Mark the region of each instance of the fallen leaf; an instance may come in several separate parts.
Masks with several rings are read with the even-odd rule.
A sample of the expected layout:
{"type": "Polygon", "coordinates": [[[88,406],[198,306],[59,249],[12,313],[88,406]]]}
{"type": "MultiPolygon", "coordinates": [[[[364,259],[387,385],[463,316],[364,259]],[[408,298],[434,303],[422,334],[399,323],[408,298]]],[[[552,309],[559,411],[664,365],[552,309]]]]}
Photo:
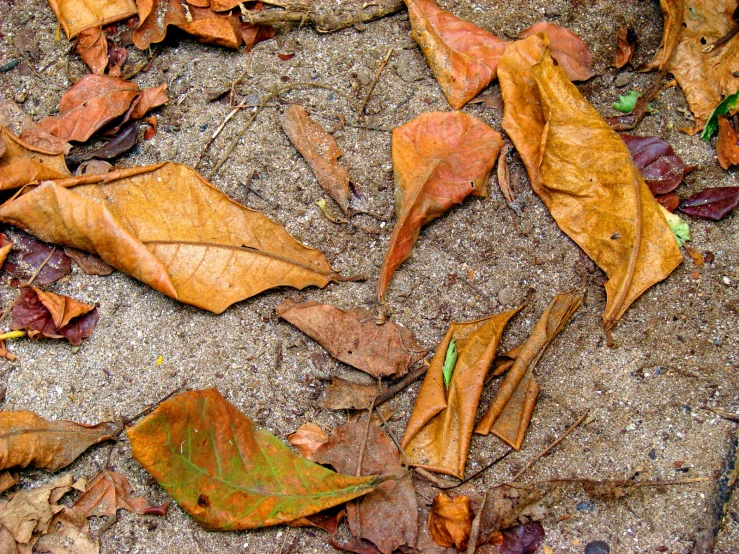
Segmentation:
{"type": "Polygon", "coordinates": [[[655,200],[663,207],[668,211],[672,213],[679,207],[680,198],[677,194],[673,193],[669,193],[663,195],[655,196],[655,200]]]}
{"type": "Polygon", "coordinates": [[[548,208],[560,228],[571,238],[605,271],[610,280],[606,283],[607,301],[603,319],[608,330],[646,289],[667,277],[683,258],[661,209],[633,163],[626,145],[571,83],[561,68],[554,65],[547,53],[548,39],[540,34],[510,45],[501,61],[499,76],[505,107],[503,126],[513,141],[526,166],[532,187],[548,208]]]}
{"type": "Polygon", "coordinates": [[[17,230],[9,230],[8,235],[13,244],[13,250],[8,255],[2,268],[6,272],[12,276],[19,282],[26,282],[35,274],[34,284],[41,285],[50,284],[64,277],[71,270],[71,262],[62,249],[54,250],[54,246],[45,243],[17,230]]]}
{"type": "Polygon", "coordinates": [[[411,465],[463,478],[474,421],[486,375],[492,362],[505,325],[518,309],[474,321],[458,323],[452,323],[437,349],[420,390],[403,438],[402,444],[411,465]],[[458,357],[450,385],[444,388],[442,372],[448,346],[452,339],[456,339],[458,357]]]}
{"type": "Polygon", "coordinates": [[[273,435],[256,428],[251,420],[239,412],[214,389],[182,393],[160,404],[156,410],[127,430],[133,455],[184,510],[206,529],[219,530],[239,530],[283,523],[307,516],[366,494],[385,480],[381,477],[359,477],[337,474],[296,455],[273,435]]]}
{"type": "Polygon", "coordinates": [[[469,497],[461,495],[451,498],[441,491],[433,500],[429,521],[429,529],[432,537],[437,544],[446,547],[454,546],[459,550],[466,549],[471,530],[473,517],[469,497]]]}
{"type": "Polygon", "coordinates": [[[305,109],[295,103],[286,111],[281,120],[282,128],[290,140],[311,167],[320,185],[334,200],[346,215],[348,213],[351,193],[349,186],[349,172],[337,161],[343,154],[333,137],[328,133],[317,123],[311,120],[305,109]]]}
{"type": "Polygon", "coordinates": [[[653,112],[652,102],[662,89],[661,84],[661,74],[658,74],[653,80],[652,84],[642,94],[635,90],[628,93],[633,96],[628,105],[624,104],[624,96],[619,96],[619,102],[613,105],[614,109],[618,109],[623,105],[623,111],[631,112],[627,115],[607,118],[607,122],[614,131],[624,131],[633,129],[643,120],[646,115],[653,112]]]}
{"type": "Polygon", "coordinates": [[[498,547],[501,554],[533,554],[538,551],[545,538],[545,532],[541,522],[532,522],[501,531],[502,539],[502,544],[498,547]]]}
{"type": "Polygon", "coordinates": [[[543,508],[537,504],[545,495],[548,491],[547,486],[526,486],[510,484],[502,484],[491,488],[487,492],[487,499],[481,516],[479,545],[489,543],[497,533],[504,529],[512,527],[522,523],[527,523],[534,519],[541,519],[544,515],[543,508]]]}
{"type": "Polygon", "coordinates": [[[135,146],[137,140],[137,136],[141,123],[137,121],[126,123],[114,138],[98,148],[81,152],[74,153],[66,157],[66,161],[70,164],[75,165],[87,160],[95,158],[109,160],[129,150],[135,146]]]}
{"type": "Polygon", "coordinates": [[[333,377],[331,384],[326,387],[325,391],[325,395],[321,403],[321,407],[334,410],[353,409],[367,409],[371,405],[373,400],[377,395],[377,386],[372,384],[366,384],[358,383],[337,377],[333,377]]]}
{"type": "Polygon", "coordinates": [[[411,36],[419,45],[433,74],[451,106],[455,109],[460,109],[468,102],[478,95],[496,76],[497,65],[506,47],[506,42],[471,23],[455,16],[451,13],[440,9],[433,0],[406,0],[412,29],[411,36]]]}
{"type": "Polygon", "coordinates": [[[72,248],[64,248],[64,253],[76,263],[86,275],[100,275],[100,276],[112,274],[115,270],[114,268],[107,264],[101,259],[98,256],[72,248]]]}
{"type": "MultiPolygon", "coordinates": [[[[241,35],[245,45],[245,53],[248,53],[254,46],[260,42],[268,40],[274,37],[276,33],[276,29],[270,25],[253,24],[246,22],[241,22],[241,35]]],[[[264,7],[262,2],[258,0],[251,9],[258,11],[263,11],[264,7]]],[[[218,12],[224,6],[217,6],[215,1],[211,3],[211,9],[218,12]]]]}
{"type": "Polygon", "coordinates": [[[426,353],[415,340],[411,331],[399,325],[388,322],[381,325],[376,325],[374,313],[358,308],[344,310],[330,305],[317,303],[312,301],[298,304],[287,299],[276,308],[276,314],[297,327],[324,347],[335,358],[375,377],[388,376],[401,376],[407,373],[408,367],[420,360],[426,353]]]}
{"type": "Polygon", "coordinates": [[[99,317],[95,305],[86,304],[65,296],[42,291],[38,288],[22,285],[12,308],[12,320],[9,327],[13,330],[25,330],[30,338],[65,338],[73,345],[81,344],[82,339],[90,336],[95,328],[99,317]]]}
{"type": "Polygon", "coordinates": [[[99,472],[87,485],[87,490],[75,502],[69,510],[76,512],[85,518],[94,517],[115,516],[118,509],[122,509],[139,514],[149,514],[164,515],[169,504],[158,506],[153,505],[144,498],[136,498],[131,495],[133,489],[125,476],[119,473],[104,469],[99,472]]]}
{"type": "Polygon", "coordinates": [[[739,134],[734,128],[730,120],[725,116],[718,117],[718,125],[719,129],[718,138],[716,144],[716,150],[719,163],[723,169],[728,170],[730,166],[739,164],[739,134]]]}
{"type": "Polygon", "coordinates": [[[108,71],[109,76],[121,78],[122,73],[122,68],[126,61],[128,53],[125,46],[118,46],[109,39],[108,38],[107,43],[108,71]]]}
{"type": "Polygon", "coordinates": [[[585,42],[578,36],[566,28],[546,22],[539,22],[518,33],[518,39],[524,39],[542,32],[546,34],[550,41],[549,48],[551,56],[564,71],[569,79],[573,81],[585,81],[593,76],[593,58],[585,42]]]}
{"type": "Polygon", "coordinates": [[[39,553],[58,554],[99,554],[100,549],[98,539],[93,539],[90,535],[89,524],[85,518],[68,510],[64,510],[52,520],[47,534],[41,536],[34,551],[39,553]]]}
{"type": "Polygon", "coordinates": [[[132,0],[49,0],[49,4],[69,39],[75,38],[81,31],[89,28],[107,25],[111,23],[129,18],[137,13],[136,3],[132,0]]]}
{"type": "Polygon", "coordinates": [[[0,474],[0,493],[3,493],[12,487],[19,483],[19,479],[18,474],[3,470],[0,474]]]}
{"type": "Polygon", "coordinates": [[[0,190],[5,190],[19,188],[30,183],[43,180],[67,177],[70,173],[64,161],[64,156],[60,153],[42,149],[27,143],[10,133],[6,128],[2,127],[0,131],[0,143],[5,147],[0,149],[0,190]]]}
{"type": "Polygon", "coordinates": [[[621,137],[628,147],[632,160],[640,172],[644,180],[654,195],[665,194],[673,191],[681,182],[686,170],[684,163],[674,152],[670,144],[658,137],[643,137],[621,134],[621,137]]]}
{"type": "Polygon", "coordinates": [[[739,205],[739,187],[713,187],[704,190],[685,199],[681,200],[678,209],[689,216],[713,220],[718,221],[727,215],[739,205]]]}
{"type": "Polygon", "coordinates": [[[146,128],[144,135],[144,140],[149,140],[153,138],[157,134],[158,126],[158,119],[156,115],[153,115],[143,121],[149,125],[146,128]]]}
{"type": "Polygon", "coordinates": [[[429,522],[432,506],[432,499],[437,495],[438,490],[430,483],[423,478],[415,478],[414,483],[418,498],[424,500],[418,502],[418,520],[419,524],[418,533],[418,539],[416,545],[416,551],[425,554],[457,554],[458,550],[453,547],[443,547],[437,544],[432,537],[429,527],[429,522]]]}
{"type": "MultiPolygon", "coordinates": [[[[0,101],[0,126],[5,127],[8,132],[18,135],[23,131],[27,129],[34,128],[35,124],[32,118],[27,115],[14,101],[10,100],[0,101]]],[[[0,144],[0,156],[2,156],[2,147],[0,144]]]]}
{"type": "Polygon", "coordinates": [[[92,73],[100,75],[104,74],[109,62],[108,53],[108,43],[101,26],[84,29],[77,38],[75,49],[92,73]]]}
{"type": "Polygon", "coordinates": [[[84,425],[64,420],[48,421],[31,412],[0,412],[0,469],[31,466],[52,471],[56,471],[68,465],[89,447],[100,442],[114,439],[120,431],[120,425],[113,422],[101,423],[95,426],[84,425]]]}
{"type": "MultiPolygon", "coordinates": [[[[370,541],[384,554],[390,554],[402,545],[415,546],[418,528],[417,513],[417,502],[411,476],[401,464],[398,450],[388,436],[375,424],[371,422],[362,459],[361,475],[404,474],[400,479],[381,484],[359,501],[347,503],[347,519],[350,530],[355,537],[370,541]]],[[[337,471],[349,474],[356,473],[367,422],[362,420],[342,425],[333,431],[329,440],[314,453],[316,462],[332,465],[337,471]]]]}
{"type": "Polygon", "coordinates": [[[22,131],[19,137],[20,140],[37,149],[45,151],[52,154],[62,154],[67,155],[72,148],[71,144],[51,134],[47,131],[38,127],[33,127],[22,131]]]}
{"type": "Polygon", "coordinates": [[[288,436],[288,442],[296,448],[299,454],[310,461],[314,461],[314,455],[317,449],[327,442],[329,437],[319,426],[312,423],[307,423],[300,426],[296,431],[288,436]]]}
{"type": "Polygon", "coordinates": [[[673,55],[679,41],[684,9],[684,0],[660,0],[660,6],[664,16],[663,33],[662,39],[659,47],[649,68],[657,68],[662,72],[668,72],[666,67],[673,55]]]}
{"type": "Polygon", "coordinates": [[[397,267],[409,257],[419,236],[421,227],[435,219],[470,195],[483,197],[487,195],[487,181],[502,145],[501,135],[473,116],[460,112],[429,112],[420,115],[411,121],[395,129],[392,135],[392,155],[395,178],[395,206],[397,222],[390,239],[378,282],[378,298],[383,301],[389,283],[397,267]]]}
{"type": "Polygon", "coordinates": [[[110,265],[140,280],[172,298],[218,313],[224,311],[230,304],[276,286],[290,286],[301,288],[311,285],[322,286],[342,278],[332,270],[323,253],[304,246],[291,237],[284,228],[266,217],[231,200],[190,168],[180,164],[164,163],[158,165],[120,170],[101,175],[85,175],[61,181],[48,181],[0,207],[0,220],[25,229],[44,240],[96,254],[110,265]]]}
{"type": "Polygon", "coordinates": [[[700,137],[703,141],[708,142],[718,129],[719,122],[718,120],[720,116],[724,115],[726,116],[735,114],[739,97],[739,91],[725,97],[713,110],[709,116],[700,137]]]}
{"type": "Polygon", "coordinates": [[[5,263],[7,257],[13,247],[13,242],[4,233],[0,233],[0,266],[5,263]]]}
{"type": "Polygon", "coordinates": [[[616,36],[617,49],[612,62],[612,66],[618,68],[622,68],[626,65],[632,63],[633,58],[636,48],[637,37],[635,32],[632,28],[621,25],[618,30],[616,36]]]}

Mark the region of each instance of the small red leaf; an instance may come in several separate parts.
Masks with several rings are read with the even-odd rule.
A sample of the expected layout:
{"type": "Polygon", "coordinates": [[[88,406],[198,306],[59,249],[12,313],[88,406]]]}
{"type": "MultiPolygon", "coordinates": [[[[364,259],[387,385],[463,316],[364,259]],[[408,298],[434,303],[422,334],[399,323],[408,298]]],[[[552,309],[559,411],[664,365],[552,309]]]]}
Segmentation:
{"type": "Polygon", "coordinates": [[[739,187],[714,187],[702,191],[680,202],[679,210],[690,216],[718,221],[731,212],[739,203],[739,187]]]}
{"type": "Polygon", "coordinates": [[[633,160],[653,194],[664,194],[673,191],[680,183],[686,171],[685,164],[674,152],[671,146],[665,141],[658,137],[644,137],[622,134],[621,137],[626,144],[633,160]]]}

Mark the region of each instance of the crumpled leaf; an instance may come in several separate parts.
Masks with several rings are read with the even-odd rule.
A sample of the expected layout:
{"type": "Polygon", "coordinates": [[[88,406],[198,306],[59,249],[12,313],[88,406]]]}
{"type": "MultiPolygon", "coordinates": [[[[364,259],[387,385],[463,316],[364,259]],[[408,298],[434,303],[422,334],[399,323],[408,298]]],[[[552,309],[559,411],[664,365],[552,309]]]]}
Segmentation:
{"type": "Polygon", "coordinates": [[[688,198],[681,201],[678,209],[684,213],[690,216],[718,221],[727,215],[739,205],[739,187],[712,187],[695,194],[688,198]]]}
{"type": "Polygon", "coordinates": [[[524,39],[544,31],[550,40],[549,47],[551,56],[557,61],[559,66],[563,69],[569,79],[573,81],[585,81],[594,75],[593,68],[593,58],[586,44],[582,39],[567,28],[546,22],[539,22],[518,33],[518,39],[524,39]]]}
{"type": "Polygon", "coordinates": [[[500,554],[533,554],[538,551],[545,538],[545,531],[541,523],[537,521],[507,529],[500,532],[501,543],[498,547],[500,554]]]}
{"type": "Polygon", "coordinates": [[[107,422],[92,426],[80,424],[65,420],[49,421],[31,412],[22,411],[20,412],[0,412],[0,469],[30,466],[45,469],[52,472],[61,469],[72,462],[89,447],[100,442],[114,439],[122,429],[118,423],[107,422]]]}
{"type": "MultiPolygon", "coordinates": [[[[370,541],[384,554],[390,554],[402,545],[415,546],[418,532],[417,502],[411,476],[401,465],[399,452],[389,437],[375,424],[371,422],[362,461],[362,475],[368,475],[388,473],[399,474],[405,473],[400,479],[381,484],[359,501],[347,503],[347,519],[350,530],[355,537],[370,541]]],[[[365,436],[366,421],[355,421],[341,426],[333,431],[329,440],[314,453],[316,462],[332,465],[337,471],[349,474],[356,473],[362,443],[365,436]]]]}
{"type": "Polygon", "coordinates": [[[136,3],[132,0],[49,0],[50,5],[68,38],[72,39],[85,29],[106,25],[129,18],[137,13],[136,3]]]}
{"type": "Polygon", "coordinates": [[[376,384],[362,384],[338,377],[333,377],[331,383],[325,388],[325,395],[321,403],[321,407],[335,410],[354,409],[368,409],[378,392],[376,384]]]}
{"type": "Polygon", "coordinates": [[[92,27],[81,32],[78,37],[75,46],[75,50],[80,56],[93,74],[103,75],[108,65],[108,41],[103,31],[102,27],[92,27]]]}
{"type": "Polygon", "coordinates": [[[397,267],[409,257],[419,236],[421,227],[440,216],[450,208],[460,203],[468,196],[487,196],[487,181],[502,146],[501,135],[473,116],[460,112],[428,112],[395,129],[392,135],[392,154],[395,178],[395,206],[397,222],[390,239],[378,282],[378,298],[383,301],[389,283],[397,267]]]}
{"type": "Polygon", "coordinates": [[[451,106],[456,109],[460,109],[468,102],[477,96],[495,77],[498,63],[506,47],[505,41],[467,21],[461,19],[446,11],[440,9],[433,0],[406,0],[410,20],[412,27],[411,36],[419,45],[433,74],[451,106]]]}
{"type": "Polygon", "coordinates": [[[669,143],[658,137],[640,137],[621,133],[621,137],[628,147],[632,159],[647,185],[654,195],[669,193],[677,188],[686,172],[685,165],[681,159],[677,156],[669,143]]]}
{"type": "Polygon", "coordinates": [[[612,62],[612,66],[618,68],[622,68],[626,65],[632,62],[636,47],[637,37],[635,32],[632,28],[621,25],[618,30],[616,36],[617,49],[612,62]]]}
{"type": "Polygon", "coordinates": [[[401,443],[412,465],[458,477],[463,479],[474,421],[486,375],[494,357],[504,327],[517,310],[513,310],[471,322],[452,323],[437,349],[420,390],[410,419],[401,443]],[[442,372],[448,346],[452,339],[456,339],[458,358],[449,388],[444,387],[442,372]]]}
{"type": "Polygon", "coordinates": [[[471,530],[473,517],[469,497],[461,495],[452,498],[441,491],[433,500],[429,521],[429,529],[432,537],[437,544],[446,547],[454,546],[459,550],[466,549],[471,530]]]}
{"type": "Polygon", "coordinates": [[[84,493],[72,506],[70,510],[76,512],[86,518],[92,517],[115,516],[118,509],[122,509],[139,514],[149,514],[164,515],[169,503],[157,507],[144,498],[131,496],[133,489],[126,477],[119,473],[104,469],[99,472],[87,485],[87,489],[84,493]]]}
{"type": "Polygon", "coordinates": [[[12,307],[12,320],[9,327],[13,330],[25,330],[30,338],[65,338],[73,345],[81,344],[82,339],[90,336],[95,328],[99,317],[96,306],[83,303],[66,296],[43,291],[37,288],[24,285],[20,287],[19,294],[12,307]]]}
{"type": "Polygon", "coordinates": [[[71,262],[62,249],[57,248],[54,252],[54,247],[18,230],[8,230],[8,236],[13,245],[13,250],[8,255],[2,268],[6,272],[12,276],[19,282],[26,282],[35,274],[34,284],[41,285],[49,284],[57,281],[66,275],[71,270],[71,262]]]}
{"type": "Polygon", "coordinates": [[[136,83],[105,75],[86,74],[61,97],[58,115],[45,118],[38,125],[52,134],[65,140],[85,142],[96,132],[120,116],[124,115],[123,122],[143,117],[145,112],[166,102],[168,98],[164,92],[165,84],[140,91],[136,83]]]}
{"type": "Polygon", "coordinates": [[[503,126],[513,141],[526,166],[532,187],[550,211],[560,228],[571,238],[605,271],[610,280],[606,283],[607,302],[603,317],[607,330],[646,289],[667,277],[683,259],[659,206],[634,165],[625,144],[572,84],[561,69],[553,64],[547,52],[548,38],[536,35],[510,45],[498,69],[505,107],[503,126]]]}
{"type": "Polygon", "coordinates": [[[716,144],[716,150],[719,163],[723,169],[728,170],[730,166],[739,164],[739,135],[728,118],[721,115],[718,119],[719,132],[716,144]]]}
{"type": "Polygon", "coordinates": [[[541,519],[544,515],[543,510],[537,504],[548,491],[547,486],[525,486],[505,483],[488,489],[486,502],[481,516],[479,545],[489,543],[499,531],[521,524],[528,523],[532,520],[541,519]]]}
{"type": "Polygon", "coordinates": [[[290,236],[284,228],[266,217],[231,200],[191,169],[181,164],[163,163],[152,166],[120,170],[101,175],[85,175],[61,181],[49,181],[0,207],[0,220],[22,228],[47,241],[97,254],[108,264],[140,280],[172,298],[218,313],[224,311],[230,304],[276,286],[306,287],[310,285],[323,286],[341,278],[332,270],[323,253],[304,246],[290,236]]]}
{"type": "Polygon", "coordinates": [[[34,551],[39,553],[56,554],[99,554],[99,542],[97,538],[92,538],[90,534],[89,525],[86,518],[68,509],[65,509],[54,518],[49,526],[48,533],[40,537],[34,551]]]}
{"type": "Polygon", "coordinates": [[[111,274],[116,270],[102,260],[98,256],[72,248],[64,248],[64,253],[76,263],[86,275],[99,275],[101,276],[111,274]]]}
{"type": "Polygon", "coordinates": [[[381,325],[376,325],[374,314],[361,308],[345,310],[326,304],[321,304],[311,301],[298,304],[290,300],[286,300],[276,307],[276,313],[279,317],[288,321],[323,346],[334,357],[341,361],[377,377],[384,376],[401,376],[406,374],[410,366],[422,358],[426,353],[417,342],[409,329],[393,323],[387,322],[381,325]]]}
{"type": "Polygon", "coordinates": [[[35,147],[23,141],[11,133],[4,127],[0,127],[0,143],[5,147],[0,149],[0,190],[15,189],[36,181],[62,178],[71,175],[65,163],[63,154],[35,147]]]}
{"type": "Polygon", "coordinates": [[[311,167],[320,185],[334,200],[346,215],[348,212],[351,193],[349,186],[349,172],[337,161],[343,154],[333,137],[328,133],[317,123],[311,120],[305,109],[295,103],[284,114],[281,121],[282,127],[293,144],[311,167]]]}
{"type": "Polygon", "coordinates": [[[128,123],[109,141],[100,147],[93,150],[88,150],[71,154],[65,160],[70,164],[77,164],[94,158],[108,160],[113,158],[133,148],[136,144],[138,131],[142,123],[138,121],[128,123]]]}
{"type": "Polygon", "coordinates": [[[283,523],[307,516],[366,494],[384,481],[383,477],[359,477],[337,474],[296,455],[273,435],[256,428],[251,420],[239,412],[214,389],[182,393],[162,403],[156,410],[127,430],[133,455],[184,510],[206,529],[219,530],[240,530],[283,523]]]}
{"type": "Polygon", "coordinates": [[[310,461],[314,461],[314,455],[317,449],[327,442],[329,437],[318,425],[311,423],[302,424],[294,433],[288,435],[288,442],[296,448],[299,454],[310,461]]]}

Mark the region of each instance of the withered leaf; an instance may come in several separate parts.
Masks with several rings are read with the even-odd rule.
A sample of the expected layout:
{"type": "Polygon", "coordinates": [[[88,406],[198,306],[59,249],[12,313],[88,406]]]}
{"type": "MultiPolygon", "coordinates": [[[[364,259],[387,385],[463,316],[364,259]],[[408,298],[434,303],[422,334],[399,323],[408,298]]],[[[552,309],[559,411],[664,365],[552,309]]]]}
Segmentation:
{"type": "Polygon", "coordinates": [[[420,115],[392,132],[392,155],[395,179],[395,206],[397,222],[390,239],[378,282],[378,298],[383,301],[389,283],[397,267],[410,256],[422,226],[439,217],[450,208],[460,203],[468,196],[487,196],[487,181],[502,146],[502,140],[500,134],[476,118],[462,112],[429,112],[420,115]]]}
{"type": "Polygon", "coordinates": [[[116,270],[103,261],[98,256],[69,247],[64,249],[64,253],[70,258],[75,261],[85,274],[90,275],[108,275],[113,273],[116,270]]]}
{"type": "Polygon", "coordinates": [[[317,449],[327,442],[329,437],[319,426],[312,423],[307,423],[302,425],[293,433],[287,436],[289,442],[297,449],[299,454],[310,461],[314,461],[314,455],[317,449]]]}
{"type": "Polygon", "coordinates": [[[412,28],[411,36],[418,43],[424,54],[430,68],[451,106],[458,110],[475,97],[495,78],[497,65],[506,47],[506,42],[471,23],[455,16],[451,13],[440,9],[433,0],[406,0],[412,28]]]}
{"type": "MultiPolygon", "coordinates": [[[[390,473],[397,474],[406,473],[400,479],[381,484],[358,502],[347,503],[347,520],[353,536],[372,542],[382,554],[390,554],[402,545],[415,546],[418,528],[417,513],[418,507],[411,476],[401,465],[399,452],[388,436],[376,424],[371,423],[362,462],[362,475],[390,473]]],[[[356,472],[362,443],[365,435],[366,421],[357,421],[345,424],[334,430],[328,441],[315,452],[315,460],[320,463],[332,465],[337,471],[352,474],[356,472]]]]}
{"type": "Polygon", "coordinates": [[[544,516],[535,504],[547,493],[547,487],[527,486],[508,484],[503,484],[488,489],[487,498],[481,518],[480,533],[480,540],[478,544],[484,544],[489,542],[496,532],[536,519],[544,516]]]}
{"type": "Polygon", "coordinates": [[[103,75],[108,65],[108,42],[101,26],[86,29],[79,34],[75,46],[75,50],[89,68],[93,74],[103,75]]]}
{"type": "Polygon", "coordinates": [[[43,129],[34,126],[33,128],[24,129],[19,136],[20,140],[37,149],[45,151],[51,154],[68,154],[72,148],[71,144],[55,136],[43,129]]]}
{"type": "Polygon", "coordinates": [[[94,158],[107,160],[115,157],[129,150],[135,146],[137,139],[137,134],[141,124],[138,120],[128,123],[117,133],[113,139],[96,149],[73,153],[66,157],[66,161],[70,164],[77,164],[94,158]]]}
{"type": "Polygon", "coordinates": [[[654,195],[669,193],[675,189],[681,182],[686,170],[684,163],[675,153],[669,143],[658,137],[649,136],[643,137],[625,134],[620,134],[628,148],[634,163],[639,170],[644,180],[654,195]]]}
{"type": "Polygon", "coordinates": [[[337,377],[333,377],[331,383],[325,388],[325,395],[321,403],[322,407],[335,410],[352,409],[367,409],[371,405],[373,400],[377,395],[377,386],[373,384],[364,384],[358,383],[337,377]]]}
{"type": "Polygon", "coordinates": [[[451,324],[435,353],[419,393],[401,444],[412,465],[458,477],[463,479],[474,421],[486,375],[494,357],[504,327],[517,310],[473,321],[451,324]],[[447,349],[452,339],[456,339],[458,357],[448,390],[444,385],[442,371],[447,349]]]}
{"type": "Polygon", "coordinates": [[[47,533],[40,537],[34,551],[43,554],[99,554],[100,548],[98,539],[91,537],[87,519],[76,513],[64,508],[51,522],[47,533]]]}
{"type": "Polygon", "coordinates": [[[594,75],[593,68],[593,58],[585,42],[571,31],[563,27],[546,22],[539,22],[520,32],[518,38],[523,39],[542,32],[546,34],[550,41],[549,46],[551,57],[555,59],[571,81],[585,81],[594,75]]]}
{"type": "Polygon", "coordinates": [[[116,171],[101,175],[85,175],[61,181],[48,181],[0,208],[0,220],[20,227],[47,241],[96,254],[110,265],[183,302],[219,313],[235,302],[276,286],[290,286],[301,288],[311,285],[322,286],[341,278],[332,270],[323,253],[304,246],[291,237],[284,228],[266,217],[231,200],[190,168],[180,164],[165,163],[157,165],[116,171]]]}
{"type": "Polygon", "coordinates": [[[723,169],[728,170],[730,166],[739,164],[739,134],[734,128],[730,120],[725,116],[718,116],[718,126],[719,130],[716,145],[717,156],[719,163],[723,169]]]}
{"type": "Polygon", "coordinates": [[[153,505],[144,498],[132,497],[133,489],[125,476],[119,473],[103,469],[87,484],[87,489],[81,497],[69,508],[86,518],[90,517],[115,516],[118,509],[122,509],[139,514],[149,514],[164,515],[169,504],[158,506],[153,505]]]}
{"type": "Polygon", "coordinates": [[[682,256],[661,209],[633,163],[625,144],[572,84],[559,66],[555,66],[547,52],[548,39],[540,34],[509,45],[499,67],[499,76],[505,107],[503,126],[512,139],[526,166],[532,187],[550,211],[560,228],[578,244],[609,276],[606,284],[607,302],[603,317],[608,329],[646,289],[667,277],[682,260],[682,256]]]}
{"type": "Polygon", "coordinates": [[[23,141],[11,133],[4,127],[0,127],[0,143],[5,147],[0,149],[0,190],[19,188],[27,184],[41,180],[62,178],[71,175],[64,161],[64,157],[61,153],[36,147],[23,141]]]}
{"type": "MultiPolygon", "coordinates": [[[[245,45],[245,52],[248,53],[257,43],[273,38],[276,33],[276,29],[272,25],[253,24],[246,22],[241,22],[241,35],[245,45]]],[[[235,2],[235,0],[229,0],[225,5],[219,0],[214,0],[211,4],[211,9],[218,11],[232,8],[233,6],[226,8],[224,6],[235,2]]],[[[263,2],[259,1],[251,8],[256,11],[264,11],[263,2]]]]}
{"type": "Polygon", "coordinates": [[[12,307],[12,320],[9,327],[13,330],[25,330],[30,338],[65,338],[73,345],[81,344],[82,339],[90,336],[95,329],[99,316],[95,305],[86,304],[65,296],[42,291],[34,287],[23,285],[12,307]]]}
{"type": "Polygon", "coordinates": [[[469,497],[461,495],[451,498],[441,491],[433,500],[431,512],[429,518],[429,530],[432,537],[437,544],[447,547],[455,546],[459,550],[466,549],[471,530],[473,517],[469,497]]]}
{"type": "Polygon", "coordinates": [[[691,216],[718,221],[727,215],[739,205],[739,187],[712,187],[704,190],[686,199],[681,200],[678,209],[684,213],[691,216]]]}
{"type": "Polygon", "coordinates": [[[1,268],[20,282],[26,282],[35,274],[34,284],[41,285],[50,284],[64,277],[71,270],[71,263],[64,251],[36,239],[18,230],[8,230],[8,236],[13,245],[13,249],[7,257],[1,268]]]}
{"type": "Polygon", "coordinates": [[[624,25],[619,27],[616,36],[617,48],[611,65],[617,68],[622,68],[626,65],[632,62],[636,47],[637,37],[635,31],[631,28],[624,25]]]}
{"type": "Polygon", "coordinates": [[[31,466],[52,471],[56,471],[68,465],[89,447],[102,441],[114,439],[120,431],[120,425],[113,422],[101,423],[95,426],[84,425],[64,420],[48,421],[31,412],[0,412],[0,469],[31,466]]]}
{"type": "Polygon", "coordinates": [[[240,530],[284,523],[308,516],[366,494],[384,481],[383,477],[356,477],[334,473],[291,452],[289,448],[268,432],[256,428],[251,420],[239,412],[214,389],[182,393],[165,402],[127,431],[131,444],[133,456],[186,511],[204,528],[216,530],[240,530]]]}
{"type": "Polygon", "coordinates": [[[662,195],[655,196],[655,200],[663,207],[668,211],[672,213],[678,208],[680,201],[680,197],[675,193],[670,193],[662,195]]]}
{"type": "Polygon", "coordinates": [[[328,133],[317,123],[311,120],[304,108],[295,104],[286,111],[281,120],[282,127],[290,140],[311,167],[320,185],[334,200],[346,215],[348,211],[351,192],[349,186],[349,172],[337,161],[343,154],[333,137],[328,133]]]}
{"type": "Polygon", "coordinates": [[[545,530],[540,522],[530,522],[500,532],[502,541],[499,547],[500,554],[533,554],[538,551],[545,538],[545,530]]]}
{"type": "Polygon", "coordinates": [[[287,299],[276,308],[277,315],[293,324],[328,350],[330,354],[339,360],[376,377],[385,376],[401,376],[407,373],[408,367],[422,358],[426,353],[415,340],[411,331],[404,327],[388,322],[378,326],[374,320],[374,314],[366,310],[358,308],[343,310],[334,306],[311,301],[299,304],[287,299]]]}
{"type": "Polygon", "coordinates": [[[17,473],[12,473],[4,469],[0,474],[0,494],[19,483],[19,477],[17,473]]]}
{"type": "Polygon", "coordinates": [[[134,0],[49,0],[50,5],[68,38],[71,39],[78,35],[82,30],[108,24],[129,18],[137,13],[137,8],[134,0]]]}

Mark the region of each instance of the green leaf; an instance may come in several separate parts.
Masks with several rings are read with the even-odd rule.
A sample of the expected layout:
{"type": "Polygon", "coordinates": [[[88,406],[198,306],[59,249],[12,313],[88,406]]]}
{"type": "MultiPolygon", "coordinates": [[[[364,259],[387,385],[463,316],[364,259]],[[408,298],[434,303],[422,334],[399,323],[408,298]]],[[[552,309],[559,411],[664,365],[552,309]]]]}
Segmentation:
{"type": "Polygon", "coordinates": [[[452,339],[448,346],[442,371],[443,378],[445,387],[448,387],[451,380],[455,365],[456,365],[458,354],[456,347],[456,339],[452,339]]]}
{"type": "Polygon", "coordinates": [[[682,247],[684,242],[690,240],[690,232],[688,223],[677,215],[670,212],[660,205],[660,206],[669,226],[672,231],[679,246],[682,247]]]}
{"type": "Polygon", "coordinates": [[[739,97],[739,90],[737,92],[726,97],[722,102],[718,104],[709,117],[701,135],[701,140],[708,142],[718,128],[718,116],[727,114],[730,111],[736,108],[739,97]]]}
{"type": "Polygon", "coordinates": [[[634,110],[637,100],[641,94],[637,91],[630,91],[623,95],[619,96],[619,100],[613,104],[613,108],[620,112],[626,113],[630,113],[634,110]]]}
{"type": "Polygon", "coordinates": [[[378,484],[389,478],[380,476],[357,477],[338,474],[295,454],[273,435],[255,427],[254,423],[225,400],[215,388],[183,393],[163,403],[153,412],[127,431],[134,457],[181,506],[205,528],[216,530],[240,530],[284,523],[308,516],[368,493],[378,484]]]}

